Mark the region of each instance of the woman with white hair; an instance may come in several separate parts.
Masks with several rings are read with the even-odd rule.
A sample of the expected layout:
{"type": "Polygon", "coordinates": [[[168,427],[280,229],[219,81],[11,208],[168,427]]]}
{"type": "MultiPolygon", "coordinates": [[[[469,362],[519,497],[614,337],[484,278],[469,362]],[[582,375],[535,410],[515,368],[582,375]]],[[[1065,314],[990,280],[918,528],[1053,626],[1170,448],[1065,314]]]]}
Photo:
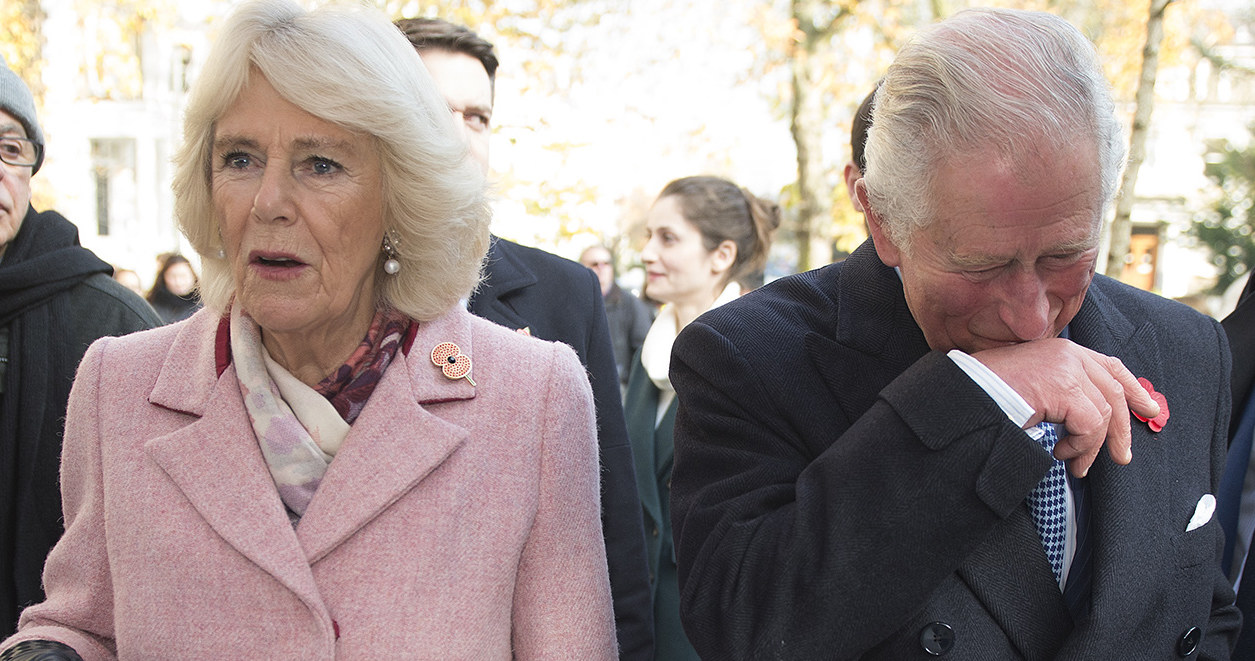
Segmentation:
{"type": "Polygon", "coordinates": [[[456,658],[614,658],[615,635],[598,511],[598,471],[590,386],[572,350],[524,336],[473,317],[460,304],[476,285],[489,234],[482,177],[469,161],[445,105],[407,40],[381,14],[361,8],[303,11],[286,0],[268,0],[243,6],[224,26],[190,99],[175,181],[179,223],[203,261],[202,311],[177,325],[92,345],[71,394],[62,471],[66,533],[45,565],[46,601],[26,610],[3,658],[30,658],[36,648],[55,646],[65,658],[456,658]]]}

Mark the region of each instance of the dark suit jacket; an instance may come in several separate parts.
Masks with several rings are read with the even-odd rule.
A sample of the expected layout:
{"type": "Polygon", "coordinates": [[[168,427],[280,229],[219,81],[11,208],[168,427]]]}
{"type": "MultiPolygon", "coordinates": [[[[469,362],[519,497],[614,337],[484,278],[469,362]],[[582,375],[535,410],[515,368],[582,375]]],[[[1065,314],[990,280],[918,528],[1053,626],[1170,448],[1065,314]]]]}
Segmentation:
{"type": "Polygon", "coordinates": [[[1243,406],[1250,394],[1252,384],[1255,380],[1255,296],[1251,296],[1255,289],[1255,278],[1250,278],[1245,286],[1235,309],[1221,322],[1229,340],[1233,359],[1231,384],[1232,400],[1235,410],[1231,418],[1230,433],[1234,432],[1242,413],[1239,409],[1243,406]]]}
{"type": "Polygon", "coordinates": [[[1185,532],[1200,497],[1216,491],[1229,416],[1228,349],[1219,325],[1182,306],[1097,276],[1069,330],[1072,341],[1122,359],[1134,374],[1148,378],[1167,397],[1172,417],[1158,435],[1133,419],[1132,465],[1117,467],[1103,451],[1087,479],[1092,512],[1093,579],[1089,617],[1075,623],[1065,605],[1023,500],[1048,469],[1051,458],[942,352],[930,352],[904,301],[899,278],[876,257],[869,241],[843,263],[785,278],[708,313],[682,331],[673,351],[671,378],[679,395],[671,501],[686,631],[704,658],[927,659],[926,636],[940,623],[952,633],[954,659],[1174,659],[1183,640],[1202,635],[1195,658],[1226,659],[1240,620],[1217,559],[1223,535],[1215,519],[1195,531],[1185,532]]]}
{"type": "MultiPolygon", "coordinates": [[[[1245,410],[1255,378],[1255,296],[1251,296],[1255,278],[1248,280],[1234,311],[1223,320],[1222,324],[1229,340],[1233,361],[1231,386],[1233,407],[1230,428],[1231,441],[1245,410]]],[[[1255,657],[1255,552],[1247,556],[1237,603],[1243,614],[1244,625],[1235,650],[1234,659],[1255,657]]],[[[1237,482],[1234,486],[1236,498],[1227,504],[1235,522],[1239,511],[1242,482],[1237,482]]],[[[1236,460],[1231,469],[1239,471],[1235,478],[1242,481],[1249,461],[1248,455],[1236,460]]]]}
{"type": "Polygon", "coordinates": [[[506,327],[529,330],[530,334],[541,339],[564,342],[574,348],[589,372],[595,402],[602,473],[602,520],[621,659],[653,659],[653,631],[650,592],[641,510],[624,419],[618,380],[599,283],[593,272],[579,264],[536,249],[493,237],[487,259],[485,281],[470,300],[470,312],[506,327]]]}

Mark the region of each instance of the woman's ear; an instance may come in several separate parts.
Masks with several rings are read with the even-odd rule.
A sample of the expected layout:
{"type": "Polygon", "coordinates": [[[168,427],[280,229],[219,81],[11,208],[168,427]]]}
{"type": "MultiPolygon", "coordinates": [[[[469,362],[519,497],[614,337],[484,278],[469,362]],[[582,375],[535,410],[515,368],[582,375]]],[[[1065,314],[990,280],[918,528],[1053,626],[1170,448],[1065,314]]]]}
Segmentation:
{"type": "Polygon", "coordinates": [[[721,275],[731,269],[737,258],[737,245],[731,240],[723,240],[711,253],[712,272],[717,275],[721,275]]]}
{"type": "Polygon", "coordinates": [[[901,250],[890,238],[884,227],[884,219],[870,203],[865,179],[859,179],[855,183],[858,204],[860,205],[866,220],[869,232],[880,260],[886,265],[892,267],[900,266],[901,260],[901,250]]]}

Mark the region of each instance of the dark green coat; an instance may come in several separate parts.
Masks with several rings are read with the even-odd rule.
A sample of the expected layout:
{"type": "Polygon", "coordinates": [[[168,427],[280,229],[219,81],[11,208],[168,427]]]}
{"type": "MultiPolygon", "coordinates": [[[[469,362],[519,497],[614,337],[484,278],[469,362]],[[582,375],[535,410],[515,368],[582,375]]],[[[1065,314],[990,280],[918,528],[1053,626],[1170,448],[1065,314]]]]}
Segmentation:
{"type": "Polygon", "coordinates": [[[662,661],[682,661],[699,658],[684,633],[679,620],[679,592],[670,513],[670,487],[673,452],[673,433],[677,401],[673,400],[655,429],[660,393],[643,367],[639,350],[633,360],[624,404],[628,433],[634,456],[637,488],[642,504],[653,601],[655,636],[655,659],[662,661]]]}

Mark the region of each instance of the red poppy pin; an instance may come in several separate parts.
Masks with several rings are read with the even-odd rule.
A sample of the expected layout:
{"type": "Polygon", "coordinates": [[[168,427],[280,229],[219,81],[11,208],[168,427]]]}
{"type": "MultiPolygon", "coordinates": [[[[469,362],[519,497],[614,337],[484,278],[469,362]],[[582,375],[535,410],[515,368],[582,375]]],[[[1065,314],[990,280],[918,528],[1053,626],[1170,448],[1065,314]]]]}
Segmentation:
{"type": "Polygon", "coordinates": [[[1135,417],[1142,421],[1147,423],[1150,429],[1154,432],[1158,432],[1162,430],[1170,416],[1166,398],[1162,393],[1156,391],[1151,382],[1147,379],[1138,377],[1137,381],[1148,393],[1151,397],[1160,407],[1160,414],[1153,418],[1147,418],[1142,416],[1135,411],[1132,412],[1135,417]]]}
{"type": "Polygon", "coordinates": [[[465,378],[470,385],[476,386],[475,381],[471,378],[470,373],[472,368],[471,359],[467,356],[461,353],[461,349],[455,344],[451,342],[442,342],[432,349],[431,358],[434,365],[441,368],[445,377],[453,380],[465,378]]]}

